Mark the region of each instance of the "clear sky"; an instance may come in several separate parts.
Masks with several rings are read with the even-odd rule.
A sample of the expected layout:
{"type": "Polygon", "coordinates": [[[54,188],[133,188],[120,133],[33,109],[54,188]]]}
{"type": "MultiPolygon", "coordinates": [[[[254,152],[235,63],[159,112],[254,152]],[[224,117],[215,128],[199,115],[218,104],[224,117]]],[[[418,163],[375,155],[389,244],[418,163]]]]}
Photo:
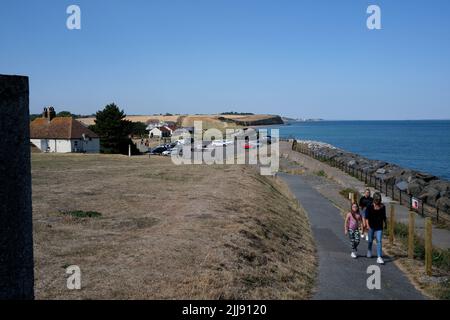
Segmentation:
{"type": "Polygon", "coordinates": [[[42,0],[38,1],[0,0],[0,73],[29,75],[31,112],[38,113],[45,105],[53,105],[56,109],[85,114],[93,113],[109,102],[115,102],[129,114],[178,113],[214,113],[232,110],[243,112],[278,114],[295,117],[339,119],[450,119],[450,0],[397,0],[393,1],[329,0],[270,0],[110,0],[42,0]],[[67,30],[66,25],[66,9],[71,3],[81,7],[81,30],[67,30]],[[366,26],[367,8],[370,4],[380,5],[382,30],[368,30],[366,26]]]}

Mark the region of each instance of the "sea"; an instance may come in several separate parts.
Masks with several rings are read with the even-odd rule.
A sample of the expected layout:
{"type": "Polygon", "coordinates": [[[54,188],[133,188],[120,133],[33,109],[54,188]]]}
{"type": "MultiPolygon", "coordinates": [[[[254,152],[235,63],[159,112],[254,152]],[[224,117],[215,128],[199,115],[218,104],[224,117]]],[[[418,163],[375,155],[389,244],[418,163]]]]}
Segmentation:
{"type": "Polygon", "coordinates": [[[270,129],[279,129],[281,138],[293,138],[305,140],[314,140],[328,143],[340,148],[363,156],[370,159],[382,160],[404,167],[432,174],[446,180],[450,180],[450,120],[413,120],[409,121],[328,121],[306,122],[291,122],[284,125],[266,127],[270,129]]]}

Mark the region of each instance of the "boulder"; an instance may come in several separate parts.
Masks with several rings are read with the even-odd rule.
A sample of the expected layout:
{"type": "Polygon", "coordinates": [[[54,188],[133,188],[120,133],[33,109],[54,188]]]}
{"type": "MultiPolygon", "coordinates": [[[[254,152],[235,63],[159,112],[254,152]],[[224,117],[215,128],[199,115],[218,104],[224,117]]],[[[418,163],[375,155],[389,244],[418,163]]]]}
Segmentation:
{"type": "Polygon", "coordinates": [[[445,192],[450,190],[450,183],[445,181],[439,180],[436,180],[432,181],[428,184],[431,186],[435,189],[445,192]]]}
{"type": "Polygon", "coordinates": [[[384,175],[386,173],[386,169],[382,168],[380,168],[376,170],[376,173],[379,174],[384,175]]]}
{"type": "Polygon", "coordinates": [[[445,197],[450,198],[450,191],[441,191],[440,193],[440,197],[445,197]]]}
{"type": "Polygon", "coordinates": [[[425,173],[419,172],[418,171],[415,175],[416,178],[419,179],[420,179],[426,182],[429,182],[433,180],[436,180],[437,178],[436,176],[425,173]]]}
{"type": "Polygon", "coordinates": [[[405,181],[399,181],[396,185],[396,187],[402,191],[406,191],[408,190],[408,186],[409,184],[405,181]]]}
{"type": "Polygon", "coordinates": [[[384,179],[388,184],[393,185],[391,184],[396,184],[399,182],[401,182],[405,180],[400,180],[398,179],[401,175],[402,170],[398,168],[394,168],[388,172],[385,176],[384,179]]]}
{"type": "Polygon", "coordinates": [[[415,179],[414,176],[413,172],[410,170],[402,170],[399,177],[398,176],[398,181],[405,181],[409,183],[410,183],[415,179]]]}
{"type": "Polygon", "coordinates": [[[421,193],[424,188],[424,184],[420,182],[422,180],[412,180],[408,185],[408,194],[415,196],[417,196],[421,193]]]}
{"type": "Polygon", "coordinates": [[[428,186],[428,187],[425,188],[419,196],[419,198],[428,204],[432,206],[436,206],[436,202],[440,197],[440,191],[436,189],[432,188],[428,186]]]}
{"type": "Polygon", "coordinates": [[[397,177],[396,175],[395,182],[396,183],[404,182],[408,183],[407,178],[406,176],[405,178],[405,171],[401,171],[401,173],[400,171],[397,177]]]}
{"type": "Polygon", "coordinates": [[[442,197],[436,201],[436,206],[441,210],[445,212],[450,213],[450,198],[446,197],[442,197]]]}
{"type": "Polygon", "coordinates": [[[374,161],[372,162],[372,166],[373,166],[375,170],[377,170],[386,166],[389,163],[382,161],[374,161]]]}

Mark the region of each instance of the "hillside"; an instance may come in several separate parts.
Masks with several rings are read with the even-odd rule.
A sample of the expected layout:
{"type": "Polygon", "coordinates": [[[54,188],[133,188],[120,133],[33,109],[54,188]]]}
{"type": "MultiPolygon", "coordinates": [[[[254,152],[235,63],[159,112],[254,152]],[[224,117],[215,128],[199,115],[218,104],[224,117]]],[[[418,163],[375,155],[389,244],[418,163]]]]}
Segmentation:
{"type": "MultiPolygon", "coordinates": [[[[181,115],[165,116],[143,115],[132,115],[125,118],[128,120],[134,122],[141,122],[145,123],[150,120],[168,121],[177,122],[185,127],[193,126],[194,121],[203,121],[205,127],[215,127],[222,128],[240,126],[251,126],[264,125],[283,124],[283,121],[281,117],[277,115],[181,115]]],[[[95,118],[91,118],[79,118],[78,120],[86,125],[93,125],[95,118]]]]}

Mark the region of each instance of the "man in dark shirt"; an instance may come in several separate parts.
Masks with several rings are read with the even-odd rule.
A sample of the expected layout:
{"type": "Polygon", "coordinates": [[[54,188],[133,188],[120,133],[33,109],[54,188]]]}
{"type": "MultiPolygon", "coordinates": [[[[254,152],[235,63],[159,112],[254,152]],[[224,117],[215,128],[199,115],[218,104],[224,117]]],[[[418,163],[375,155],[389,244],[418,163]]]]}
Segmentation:
{"type": "Polygon", "coordinates": [[[363,219],[363,225],[364,229],[362,230],[362,234],[364,238],[364,234],[367,241],[368,241],[368,235],[364,233],[366,232],[364,231],[368,229],[367,220],[367,209],[371,206],[373,202],[373,198],[371,197],[371,193],[370,189],[366,189],[365,192],[364,196],[360,198],[359,205],[361,210],[361,214],[363,219]]]}
{"type": "Polygon", "coordinates": [[[374,195],[373,199],[373,203],[367,209],[367,219],[369,230],[369,238],[367,258],[372,258],[372,246],[374,238],[375,237],[377,241],[377,263],[384,264],[382,257],[382,242],[383,230],[387,225],[386,212],[386,208],[383,204],[381,194],[377,192],[374,195]]]}

